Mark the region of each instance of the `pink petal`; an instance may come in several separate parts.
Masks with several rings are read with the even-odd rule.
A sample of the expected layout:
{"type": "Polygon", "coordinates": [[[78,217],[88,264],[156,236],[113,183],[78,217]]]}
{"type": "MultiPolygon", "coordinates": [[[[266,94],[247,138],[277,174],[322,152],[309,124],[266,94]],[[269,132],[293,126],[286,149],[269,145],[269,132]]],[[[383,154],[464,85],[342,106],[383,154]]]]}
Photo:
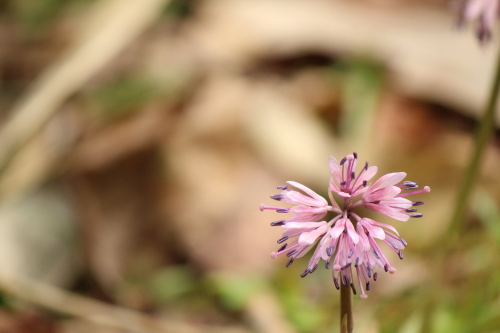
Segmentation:
{"type": "Polygon", "coordinates": [[[406,221],[410,218],[409,217],[406,213],[401,213],[399,209],[395,209],[385,205],[380,204],[366,203],[365,202],[364,206],[369,209],[380,213],[395,219],[402,221],[406,221]]]}
{"type": "Polygon", "coordinates": [[[382,188],[373,192],[368,192],[364,193],[363,198],[364,202],[373,202],[377,201],[388,200],[393,198],[401,192],[401,188],[394,186],[387,186],[389,187],[382,188]]]}
{"type": "Polygon", "coordinates": [[[390,173],[385,175],[380,178],[372,185],[370,187],[374,189],[378,189],[390,186],[392,186],[398,183],[405,178],[407,174],[404,172],[399,172],[395,173],[390,173]]]}
{"type": "Polygon", "coordinates": [[[314,243],[321,235],[325,234],[328,228],[328,224],[327,226],[326,223],[314,230],[308,232],[304,232],[299,236],[298,243],[301,245],[309,245],[314,244],[314,243]]]}
{"type": "Polygon", "coordinates": [[[292,181],[287,181],[287,183],[303,191],[313,198],[317,200],[318,202],[322,202],[324,206],[328,205],[327,201],[321,196],[317,194],[317,193],[305,186],[299,183],[292,181]]]}
{"type": "Polygon", "coordinates": [[[296,204],[300,204],[310,206],[319,207],[323,207],[327,205],[327,201],[325,199],[321,198],[323,200],[320,200],[314,199],[299,192],[295,191],[291,190],[293,191],[283,191],[282,193],[284,197],[284,200],[296,204]]]}
{"type": "Polygon", "coordinates": [[[332,176],[337,182],[337,183],[341,183],[342,181],[342,174],[339,163],[334,157],[330,156],[328,161],[329,165],[330,172],[332,176]]]}
{"type": "Polygon", "coordinates": [[[397,235],[399,236],[399,234],[396,229],[392,226],[388,224],[382,223],[371,219],[365,218],[365,220],[366,220],[371,224],[388,229],[392,231],[397,235]]]}
{"type": "Polygon", "coordinates": [[[347,231],[352,240],[354,244],[357,244],[359,241],[359,237],[354,228],[351,221],[347,219],[347,220],[345,223],[347,231]]]}
{"type": "Polygon", "coordinates": [[[331,237],[335,239],[339,237],[341,235],[345,228],[345,220],[347,219],[342,218],[336,222],[333,228],[331,228],[330,233],[331,237]]]}
{"type": "Polygon", "coordinates": [[[385,233],[383,229],[377,226],[375,226],[370,223],[366,219],[362,219],[359,221],[363,226],[367,231],[368,231],[370,236],[374,238],[379,238],[377,239],[384,240],[385,238],[385,233]]]}

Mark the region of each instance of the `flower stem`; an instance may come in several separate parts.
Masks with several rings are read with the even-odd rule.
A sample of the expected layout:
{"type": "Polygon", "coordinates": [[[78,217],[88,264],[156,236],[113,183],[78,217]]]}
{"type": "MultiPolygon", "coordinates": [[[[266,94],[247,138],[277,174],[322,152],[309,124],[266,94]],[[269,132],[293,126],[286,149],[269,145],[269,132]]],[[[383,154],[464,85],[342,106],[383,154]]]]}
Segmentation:
{"type": "Polygon", "coordinates": [[[353,326],[352,303],[352,298],[350,286],[346,286],[342,283],[340,283],[340,297],[341,297],[340,301],[341,305],[340,318],[340,327],[341,325],[340,333],[353,333],[353,326]]]}
{"type": "Polygon", "coordinates": [[[495,125],[495,111],[496,111],[500,85],[500,53],[499,51],[495,76],[493,82],[485,109],[476,134],[473,154],[463,176],[455,204],[455,208],[451,222],[450,227],[451,234],[458,234],[464,219],[468,203],[472,188],[477,178],[479,172],[482,159],[486,147],[492,135],[495,125]]]}

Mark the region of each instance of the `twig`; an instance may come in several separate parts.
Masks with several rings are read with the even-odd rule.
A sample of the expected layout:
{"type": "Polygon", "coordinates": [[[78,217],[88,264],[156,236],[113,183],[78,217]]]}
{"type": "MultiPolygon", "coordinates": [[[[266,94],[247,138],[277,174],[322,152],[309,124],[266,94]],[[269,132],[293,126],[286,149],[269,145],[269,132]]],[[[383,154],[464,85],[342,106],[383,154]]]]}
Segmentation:
{"type": "Polygon", "coordinates": [[[31,279],[2,272],[0,275],[0,289],[16,297],[59,313],[77,317],[96,324],[138,333],[152,333],[171,332],[194,333],[244,333],[248,331],[240,328],[197,326],[183,322],[168,321],[163,319],[158,319],[142,314],[132,310],[108,304],[75,294],[31,279]]]}

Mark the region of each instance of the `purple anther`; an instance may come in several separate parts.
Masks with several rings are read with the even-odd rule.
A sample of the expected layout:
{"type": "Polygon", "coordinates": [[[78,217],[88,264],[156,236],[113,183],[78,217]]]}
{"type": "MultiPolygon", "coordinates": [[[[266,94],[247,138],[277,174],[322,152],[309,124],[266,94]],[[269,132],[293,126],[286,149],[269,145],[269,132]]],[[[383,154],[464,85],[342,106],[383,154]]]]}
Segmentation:
{"type": "Polygon", "coordinates": [[[285,220],[280,220],[272,222],[271,223],[270,225],[273,226],[283,226],[285,224],[285,220]]]}
{"type": "Polygon", "coordinates": [[[282,245],[277,251],[277,252],[281,252],[282,251],[286,248],[288,244],[286,243],[282,245]]]}
{"type": "Polygon", "coordinates": [[[285,236],[277,240],[277,243],[280,244],[284,242],[290,237],[287,236],[285,236]]]}
{"type": "Polygon", "coordinates": [[[276,194],[278,195],[271,195],[270,198],[274,200],[281,201],[284,197],[284,195],[280,194],[276,194]]]}

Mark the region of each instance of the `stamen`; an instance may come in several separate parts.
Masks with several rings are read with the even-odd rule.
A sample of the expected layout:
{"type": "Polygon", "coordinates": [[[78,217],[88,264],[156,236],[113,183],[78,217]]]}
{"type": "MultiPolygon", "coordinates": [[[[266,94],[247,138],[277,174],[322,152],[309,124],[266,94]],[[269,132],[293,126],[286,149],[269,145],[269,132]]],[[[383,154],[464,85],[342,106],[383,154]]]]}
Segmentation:
{"type": "Polygon", "coordinates": [[[271,195],[270,198],[275,200],[280,201],[284,198],[284,195],[280,194],[276,195],[271,195]]]}
{"type": "Polygon", "coordinates": [[[342,278],[343,283],[345,286],[349,286],[349,279],[347,275],[343,275],[342,278]]]}
{"type": "Polygon", "coordinates": [[[318,264],[317,264],[310,269],[309,270],[310,273],[312,273],[318,268],[318,264]]]}
{"type": "Polygon", "coordinates": [[[309,274],[309,269],[308,269],[304,270],[304,271],[300,276],[303,278],[309,274]]]}
{"type": "Polygon", "coordinates": [[[352,290],[354,295],[358,294],[357,293],[356,289],[353,283],[351,283],[350,286],[352,290]]]}
{"type": "Polygon", "coordinates": [[[393,240],[389,240],[389,242],[394,249],[398,249],[397,245],[393,240]]]}
{"type": "Polygon", "coordinates": [[[355,173],[353,170],[351,173],[351,179],[355,179],[355,173]]]}
{"type": "Polygon", "coordinates": [[[365,164],[364,169],[367,170],[369,165],[368,161],[366,161],[365,164]]]}
{"type": "Polygon", "coordinates": [[[404,181],[403,184],[405,186],[413,186],[418,185],[414,182],[410,181],[404,181]]]}
{"type": "Polygon", "coordinates": [[[378,275],[379,274],[375,272],[373,276],[373,280],[376,281],[377,281],[378,275]]]}
{"type": "Polygon", "coordinates": [[[296,249],[293,250],[287,253],[287,257],[290,257],[297,253],[299,251],[296,249]]]}
{"type": "Polygon", "coordinates": [[[287,190],[288,188],[288,186],[278,186],[277,189],[282,190],[287,190]]]}
{"type": "Polygon", "coordinates": [[[280,220],[272,222],[271,223],[270,225],[273,226],[283,226],[285,224],[285,220],[280,220]]]}
{"type": "Polygon", "coordinates": [[[347,158],[345,156],[340,162],[339,164],[342,165],[346,162],[347,158]]]}
{"type": "Polygon", "coordinates": [[[370,289],[370,281],[367,281],[366,284],[366,290],[369,291],[370,289]]]}
{"type": "Polygon", "coordinates": [[[277,252],[281,252],[282,251],[286,248],[288,244],[286,243],[282,245],[277,251],[277,252]]]}
{"type": "Polygon", "coordinates": [[[328,256],[332,256],[334,247],[333,246],[329,246],[326,250],[326,252],[328,256]]]}
{"type": "Polygon", "coordinates": [[[334,284],[337,290],[341,289],[340,288],[339,282],[337,278],[333,278],[334,284]]]}
{"type": "Polygon", "coordinates": [[[384,268],[385,272],[388,272],[389,268],[390,267],[386,264],[385,263],[384,268]]]}
{"type": "Polygon", "coordinates": [[[295,257],[294,259],[293,257],[289,259],[286,265],[287,268],[291,266],[295,259],[295,257]]]}
{"type": "Polygon", "coordinates": [[[290,237],[287,236],[285,236],[277,240],[277,243],[280,244],[284,242],[290,237]]]}
{"type": "Polygon", "coordinates": [[[402,251],[400,251],[399,250],[398,255],[401,260],[403,259],[403,255],[402,251]]]}
{"type": "Polygon", "coordinates": [[[419,218],[423,217],[423,214],[421,213],[413,213],[409,214],[410,217],[415,218],[419,218]]]}
{"type": "Polygon", "coordinates": [[[372,250],[372,251],[377,259],[380,259],[380,256],[376,250],[372,250]]]}
{"type": "Polygon", "coordinates": [[[410,213],[415,212],[418,210],[416,209],[405,209],[405,212],[410,213]]]}
{"type": "Polygon", "coordinates": [[[351,249],[348,254],[348,258],[351,258],[354,252],[354,249],[351,249]]]}
{"type": "Polygon", "coordinates": [[[325,261],[325,268],[328,269],[330,268],[330,260],[326,260],[328,261],[325,261]]]}
{"type": "Polygon", "coordinates": [[[412,201],[412,206],[416,206],[423,205],[424,203],[424,201],[414,201],[413,203],[412,201]]]}
{"type": "Polygon", "coordinates": [[[399,238],[399,239],[404,246],[406,247],[408,245],[406,241],[402,238],[399,238]]]}
{"type": "Polygon", "coordinates": [[[345,186],[347,182],[346,181],[342,181],[340,184],[340,186],[345,186]]]}
{"type": "Polygon", "coordinates": [[[366,187],[368,182],[366,181],[368,180],[364,180],[363,183],[363,187],[366,187]]]}
{"type": "Polygon", "coordinates": [[[288,213],[290,209],[291,208],[280,208],[275,210],[277,211],[275,212],[282,213],[288,213]]]}
{"type": "Polygon", "coordinates": [[[355,267],[358,267],[360,259],[361,258],[357,257],[355,263],[355,267]]]}
{"type": "Polygon", "coordinates": [[[358,157],[358,156],[356,152],[353,152],[353,155],[356,160],[358,157]]]}
{"type": "Polygon", "coordinates": [[[340,269],[343,270],[344,270],[350,267],[351,265],[351,263],[349,263],[347,264],[340,269]]]}

